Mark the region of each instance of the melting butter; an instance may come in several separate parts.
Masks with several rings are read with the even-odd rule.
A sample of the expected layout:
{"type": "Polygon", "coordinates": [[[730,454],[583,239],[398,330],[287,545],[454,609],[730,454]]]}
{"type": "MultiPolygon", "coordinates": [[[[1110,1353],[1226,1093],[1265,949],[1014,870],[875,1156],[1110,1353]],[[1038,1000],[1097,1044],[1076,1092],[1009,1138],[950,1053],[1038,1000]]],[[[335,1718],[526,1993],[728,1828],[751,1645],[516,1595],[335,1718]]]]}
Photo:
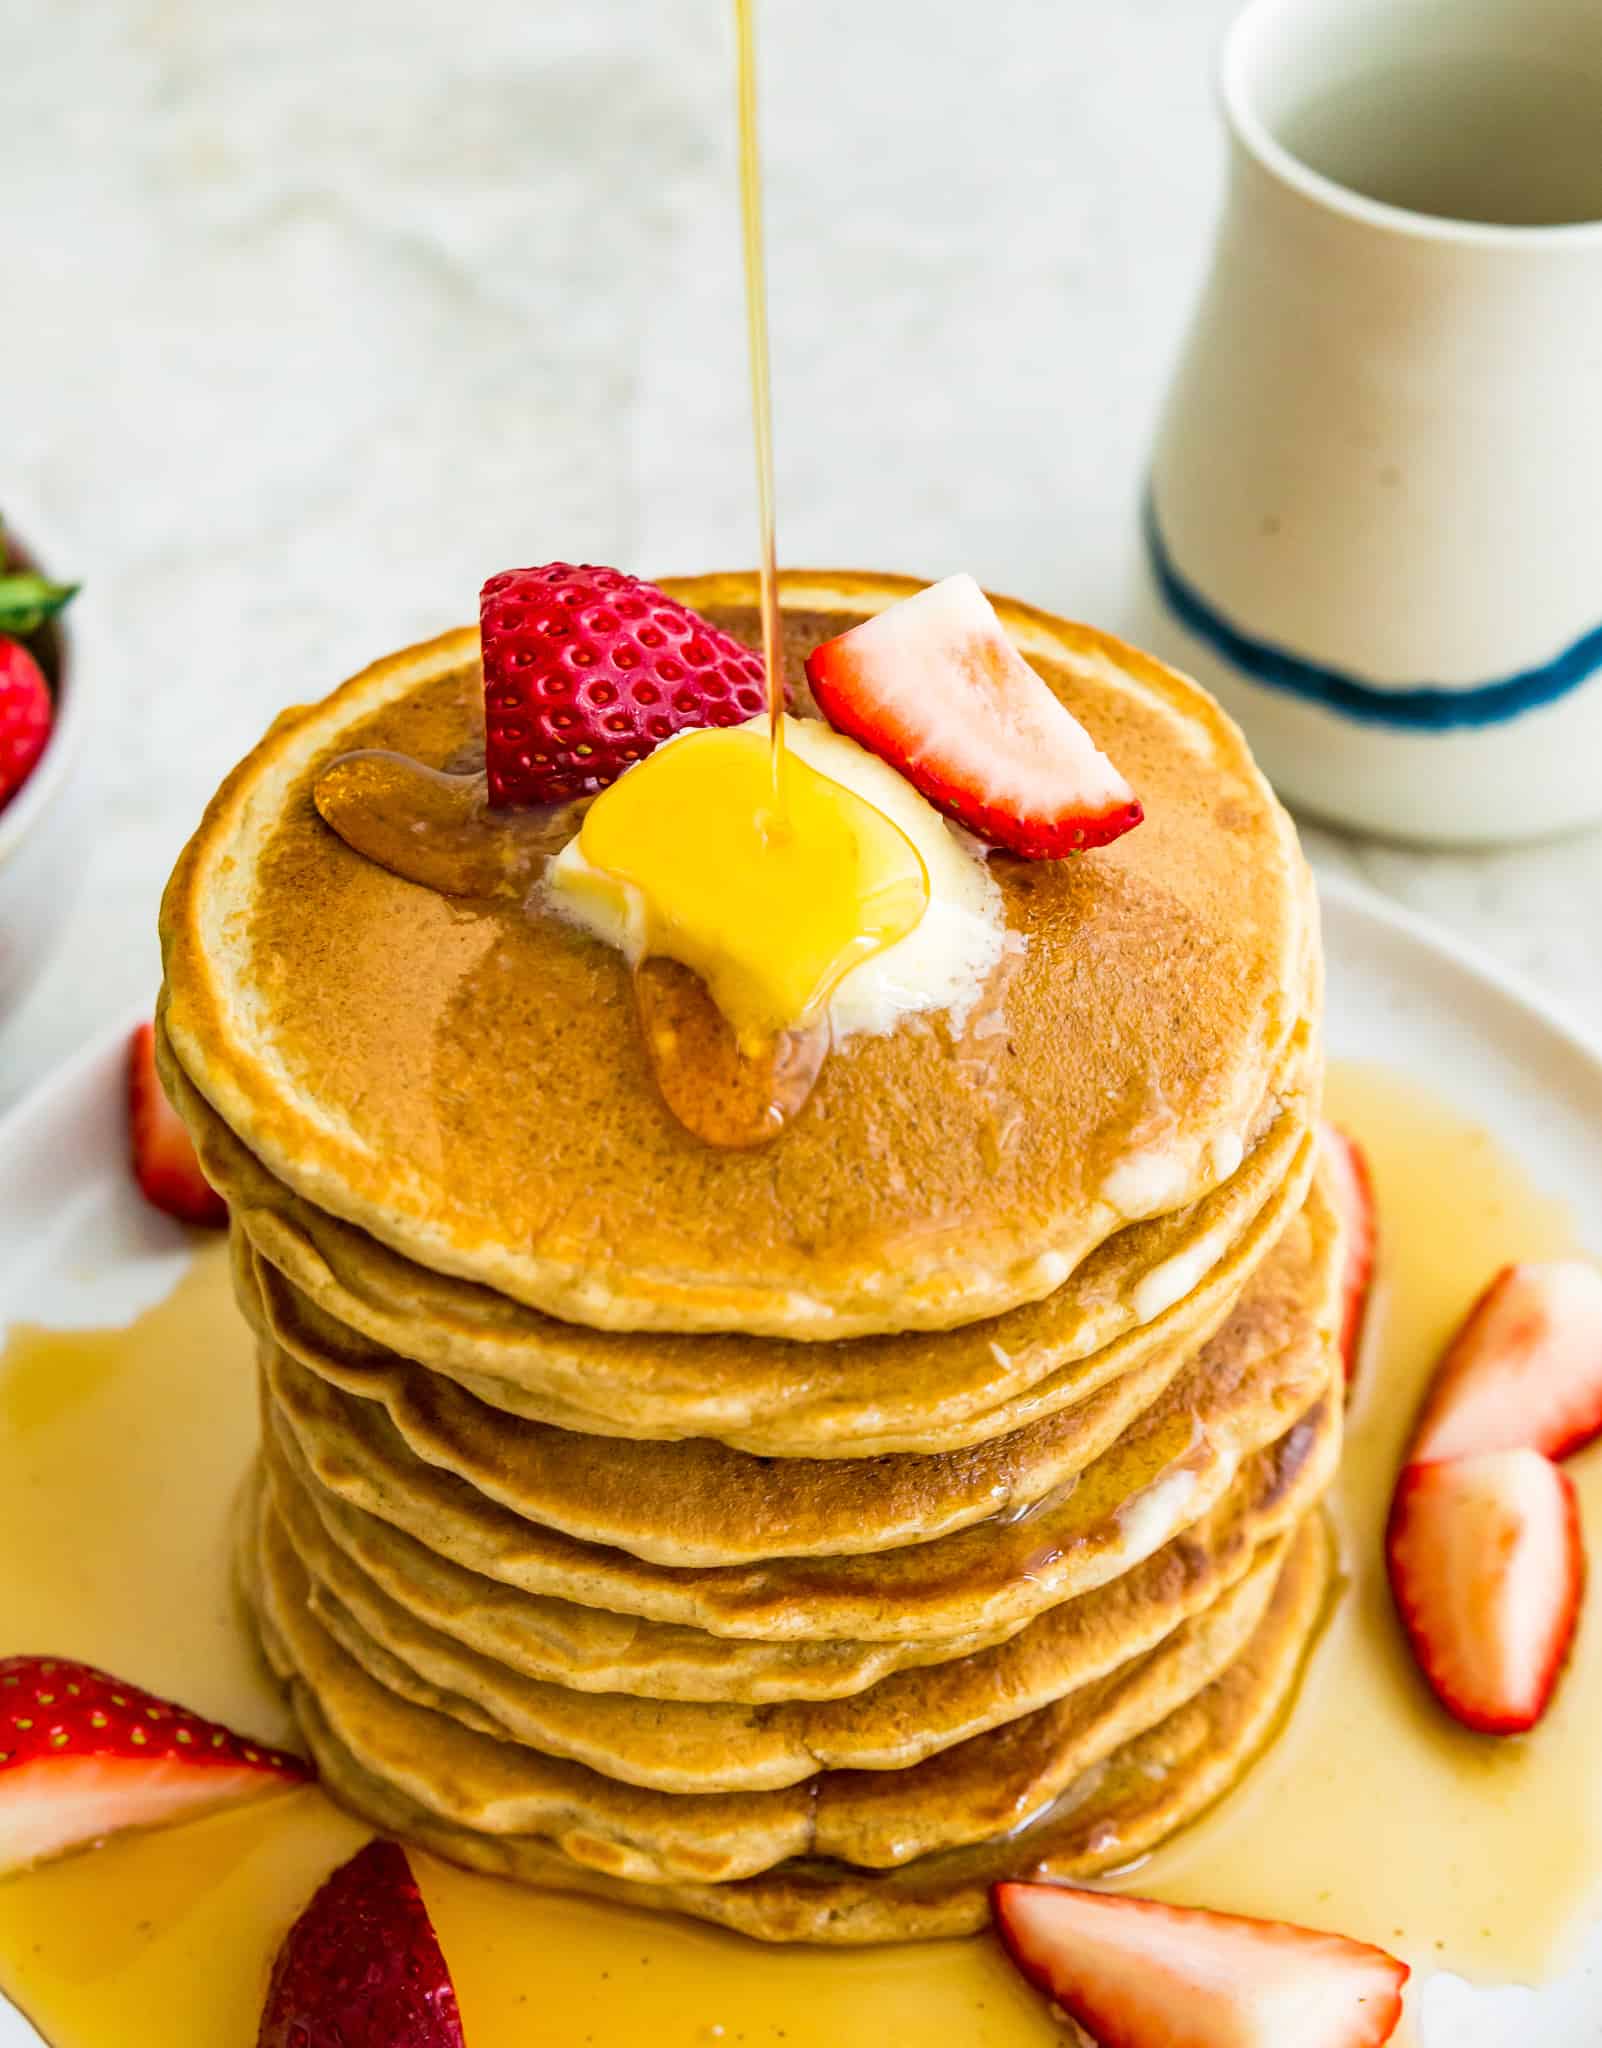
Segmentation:
{"type": "Polygon", "coordinates": [[[595,800],[580,831],[548,869],[545,888],[550,905],[638,962],[653,955],[674,959],[698,973],[748,1049],[824,1015],[838,1035],[890,1029],[907,1011],[970,1007],[1005,943],[999,891],[975,851],[888,765],[818,721],[787,720],[786,819],[774,821],[767,721],[762,717],[742,727],[694,731],[666,743],[595,800]]]}
{"type": "Polygon", "coordinates": [[[923,862],[907,836],[871,804],[800,759],[785,768],[785,816],[776,816],[770,749],[761,731],[745,727],[694,731],[659,749],[601,794],[586,816],[576,842],[583,862],[559,860],[550,886],[567,907],[587,921],[624,926],[633,958],[670,957],[698,973],[748,1050],[814,1017],[846,970],[908,934],[924,915],[930,890],[923,862]]]}

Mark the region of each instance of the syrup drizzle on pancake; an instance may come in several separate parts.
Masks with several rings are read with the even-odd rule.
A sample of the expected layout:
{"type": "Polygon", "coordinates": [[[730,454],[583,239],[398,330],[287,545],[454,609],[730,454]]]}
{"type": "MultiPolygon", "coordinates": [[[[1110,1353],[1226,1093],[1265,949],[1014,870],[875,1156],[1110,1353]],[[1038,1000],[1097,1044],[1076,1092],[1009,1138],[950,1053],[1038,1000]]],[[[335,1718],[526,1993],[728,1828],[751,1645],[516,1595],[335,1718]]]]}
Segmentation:
{"type": "Polygon", "coordinates": [[[768,703],[773,784],[773,830],[782,834],[787,828],[786,756],[781,648],[782,641],[776,558],[771,386],[755,38],[755,0],[734,0],[736,37],[740,180],[750,383],[758,497],[759,565],[763,650],[768,703]]]}
{"type": "MultiPolygon", "coordinates": [[[[388,750],[369,749],[340,756],[317,778],[313,797],[320,816],[353,850],[402,878],[450,897],[526,908],[529,915],[543,915],[535,899],[549,862],[574,833],[580,806],[513,812],[490,807],[484,773],[447,773],[388,750]]],[[[703,1142],[723,1149],[745,1148],[773,1140],[807,1103],[830,1048],[832,1034],[827,1009],[753,1047],[744,1047],[699,975],[675,960],[656,954],[639,962],[633,981],[642,1041],[662,1099],[682,1125],[703,1142]]]]}
{"type": "Polygon", "coordinates": [[[830,1048],[832,1033],[826,1008],[798,1027],[775,1034],[752,1052],[743,1048],[732,1025],[714,1003],[702,978],[678,961],[659,956],[644,959],[634,972],[635,1001],[648,1059],[662,1099],[684,1127],[707,1144],[728,1149],[747,1148],[774,1139],[808,1101],[830,1048]]]}
{"type": "Polygon", "coordinates": [[[485,771],[454,773],[434,769],[408,756],[382,749],[362,749],[340,756],[316,778],[314,801],[320,816],[352,849],[398,876],[443,894],[490,901],[527,902],[551,858],[573,834],[578,813],[576,805],[551,806],[548,810],[504,810],[490,807],[485,771]]]}
{"type": "MultiPolygon", "coordinates": [[[[523,905],[537,915],[536,892],[551,860],[578,829],[588,805],[563,805],[542,813],[491,809],[483,771],[452,775],[390,751],[362,750],[337,758],[317,779],[313,798],[322,820],[358,853],[409,881],[454,897],[523,905]]],[[[692,1135],[717,1148],[742,1149],[770,1142],[805,1107],[830,1049],[832,1032],[825,1005],[759,1039],[735,1031],[698,973],[658,953],[641,960],[633,977],[637,1014],[653,1077],[668,1108],[692,1135]]],[[[782,848],[794,830],[784,707],[781,616],[776,564],[772,417],[755,38],[754,0],[734,0],[744,274],[758,514],[760,613],[770,740],[771,798],[758,823],[763,849],[782,848]]],[[[849,808],[860,801],[838,788],[839,830],[852,837],[849,808]]],[[[896,934],[871,942],[878,950],[896,934]]]]}
{"type": "MultiPolygon", "coordinates": [[[[529,908],[549,862],[573,835],[583,807],[569,804],[542,811],[510,811],[490,807],[485,773],[448,773],[391,750],[363,749],[339,757],[317,777],[313,797],[320,816],[352,849],[398,876],[444,895],[529,908]]],[[[635,970],[635,997],[644,1046],[663,1100],[685,1128],[708,1145],[741,1149],[774,1138],[807,1102],[830,1047],[831,1030],[826,1012],[747,1051],[696,973],[672,959],[653,955],[635,970]]]]}

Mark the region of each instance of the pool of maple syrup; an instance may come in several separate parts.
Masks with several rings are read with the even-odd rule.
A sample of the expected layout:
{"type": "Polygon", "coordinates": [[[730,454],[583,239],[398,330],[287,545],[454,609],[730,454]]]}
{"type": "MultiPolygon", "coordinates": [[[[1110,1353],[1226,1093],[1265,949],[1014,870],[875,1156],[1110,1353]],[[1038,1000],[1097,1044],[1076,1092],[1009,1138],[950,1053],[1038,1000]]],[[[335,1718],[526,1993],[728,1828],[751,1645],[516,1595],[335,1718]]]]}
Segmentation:
{"type": "MultiPolygon", "coordinates": [[[[1474,1296],[1503,1262],[1575,1250],[1574,1226],[1562,1207],[1543,1198],[1487,1135],[1382,1071],[1336,1067],[1329,1080],[1328,1113],[1359,1135],[1372,1159],[1380,1218],[1381,1260],[1335,1501],[1349,1585],[1312,1660],[1300,1709],[1261,1766],[1207,1823],[1170,1843],[1129,1880],[1173,1900],[1321,1924],[1392,1949],[1424,1971],[1439,1965],[1479,1982],[1542,1982],[1569,1961],[1577,1938],[1602,1911],[1602,1634],[1595,1578],[1570,1665],[1545,1722],[1528,1738],[1498,1740],[1469,1734],[1445,1717],[1418,1679],[1393,1619],[1382,1559],[1382,1530],[1394,1475],[1425,1379],[1474,1296]]],[[[1569,1460],[1593,1557],[1602,1533],[1602,1449],[1569,1460]]]]}
{"type": "MultiPolygon", "coordinates": [[[[1509,1258],[1572,1250],[1572,1227],[1486,1135],[1382,1073],[1336,1071],[1331,1106],[1371,1151],[1385,1247],[1337,1505],[1350,1579],[1286,1729],[1244,1785],[1208,1818],[1119,1880],[1132,1890],[1332,1927],[1484,1981],[1539,1981],[1559,1966],[1602,1899],[1602,1633],[1589,1613],[1550,1718],[1527,1740],[1500,1743],[1459,1733],[1436,1709],[1409,1667],[1387,1608],[1378,1540],[1391,1473],[1419,1388],[1444,1338],[1490,1271],[1509,1258]]],[[[0,1649],[80,1655],[274,1741],[288,1734],[283,1707],[254,1656],[230,1586],[227,1521],[256,1433],[249,1345],[227,1292],[222,1246],[206,1246],[171,1297],[124,1331],[12,1334],[0,1373],[0,1649]]],[[[414,1857],[455,1977],[471,2048],[622,2048],[740,2042],[835,2048],[960,2041],[968,2048],[1044,2048],[1065,2036],[986,1939],[854,1952],[772,1950],[696,1926],[501,1884],[414,1857]]],[[[122,1840],[0,1885],[0,1983],[55,2048],[252,2048],[271,1954],[306,1897],[367,1833],[310,1789],[225,1815],[122,1840]]],[[[1589,1532],[1602,1528],[1602,1455],[1573,1461],[1589,1532]]]]}

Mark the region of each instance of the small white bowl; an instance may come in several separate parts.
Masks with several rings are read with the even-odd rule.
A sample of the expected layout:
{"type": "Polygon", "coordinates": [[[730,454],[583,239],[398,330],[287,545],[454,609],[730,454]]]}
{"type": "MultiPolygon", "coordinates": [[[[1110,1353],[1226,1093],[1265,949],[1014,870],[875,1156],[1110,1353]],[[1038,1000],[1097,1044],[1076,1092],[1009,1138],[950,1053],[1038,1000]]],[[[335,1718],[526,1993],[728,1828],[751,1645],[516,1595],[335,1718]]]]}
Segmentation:
{"type": "MultiPolygon", "coordinates": [[[[0,1020],[9,1016],[38,977],[64,927],[86,869],[84,834],[87,809],[86,763],[91,677],[74,617],[82,597],[78,597],[58,622],[61,656],[53,727],[46,746],[28,779],[0,815],[0,1020]]],[[[24,508],[13,516],[9,494],[0,506],[6,517],[6,535],[33,565],[58,578],[74,568],[69,553],[58,549],[24,508]]]]}

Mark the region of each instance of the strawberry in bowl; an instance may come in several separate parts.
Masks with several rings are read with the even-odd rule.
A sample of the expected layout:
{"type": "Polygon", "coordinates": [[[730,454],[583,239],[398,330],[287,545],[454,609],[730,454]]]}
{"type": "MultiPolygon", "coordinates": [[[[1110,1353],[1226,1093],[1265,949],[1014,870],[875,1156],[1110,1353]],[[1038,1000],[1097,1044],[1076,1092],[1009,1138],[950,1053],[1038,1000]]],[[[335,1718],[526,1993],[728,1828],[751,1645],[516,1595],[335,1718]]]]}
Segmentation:
{"type": "Polygon", "coordinates": [[[77,585],[56,582],[36,571],[18,550],[7,547],[4,529],[0,527],[0,811],[6,808],[31,776],[45,750],[55,722],[56,697],[61,685],[64,649],[55,621],[76,592],[77,585]]]}
{"type": "Polygon", "coordinates": [[[65,913],[85,870],[79,767],[87,727],[75,633],[69,638],[61,615],[77,589],[44,573],[32,549],[18,542],[8,527],[0,527],[0,1018],[13,1008],[35,977],[65,924],[65,913]]]}

